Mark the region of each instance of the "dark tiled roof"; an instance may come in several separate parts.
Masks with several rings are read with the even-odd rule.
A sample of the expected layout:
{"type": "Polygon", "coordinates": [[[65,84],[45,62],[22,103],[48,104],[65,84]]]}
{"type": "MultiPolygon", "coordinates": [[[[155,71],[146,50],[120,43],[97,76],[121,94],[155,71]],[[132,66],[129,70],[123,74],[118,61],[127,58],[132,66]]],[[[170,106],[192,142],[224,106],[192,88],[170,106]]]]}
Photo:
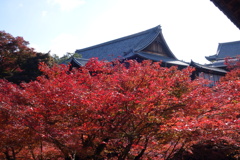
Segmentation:
{"type": "Polygon", "coordinates": [[[205,65],[211,67],[216,67],[221,68],[222,67],[226,67],[225,60],[219,60],[217,61],[216,61],[210,64],[205,65]]]}
{"type": "Polygon", "coordinates": [[[211,73],[219,75],[224,75],[228,72],[224,70],[219,68],[209,66],[205,65],[202,65],[195,62],[191,61],[192,62],[188,65],[196,68],[196,70],[207,73],[211,73]]]}
{"type": "MultiPolygon", "coordinates": [[[[186,67],[189,65],[188,63],[181,61],[171,58],[155,54],[145,53],[147,52],[132,53],[132,52],[130,53],[126,56],[123,57],[123,59],[131,59],[133,57],[141,57],[143,59],[155,61],[158,62],[156,61],[161,61],[168,64],[181,66],[186,67]]],[[[80,66],[84,66],[87,63],[88,59],[76,58],[74,58],[71,60],[80,66]]]]}
{"type": "Polygon", "coordinates": [[[240,41],[235,41],[235,42],[219,43],[217,51],[218,52],[214,55],[206,57],[209,61],[220,60],[221,60],[227,57],[235,57],[239,55],[240,55],[240,41]]]}
{"type": "Polygon", "coordinates": [[[111,61],[115,59],[121,59],[132,53],[136,53],[140,52],[149,45],[160,35],[162,39],[164,44],[168,51],[168,56],[173,58],[176,59],[176,58],[170,50],[167,45],[164,39],[162,33],[160,25],[142,32],[131,35],[114,40],[110,41],[83,49],[76,50],[76,54],[77,53],[81,54],[83,58],[88,59],[95,57],[96,57],[100,60],[104,60],[111,61]]]}
{"type": "MultiPolygon", "coordinates": [[[[220,60],[216,61],[212,62],[214,63],[208,64],[205,66],[214,67],[223,68],[227,68],[227,63],[226,65],[225,60],[220,60]]],[[[239,61],[239,59],[237,58],[232,58],[234,59],[230,59],[227,61],[231,64],[229,65],[236,65],[239,61]]]]}

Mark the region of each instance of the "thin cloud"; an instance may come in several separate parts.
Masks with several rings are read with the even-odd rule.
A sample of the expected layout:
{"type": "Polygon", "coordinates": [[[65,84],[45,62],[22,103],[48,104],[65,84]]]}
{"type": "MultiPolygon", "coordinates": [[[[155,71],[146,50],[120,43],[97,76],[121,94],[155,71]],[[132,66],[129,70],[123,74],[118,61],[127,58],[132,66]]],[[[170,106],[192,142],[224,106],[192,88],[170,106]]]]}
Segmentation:
{"type": "Polygon", "coordinates": [[[64,55],[68,52],[73,53],[75,52],[76,48],[79,48],[79,46],[81,43],[78,37],[70,34],[62,33],[64,34],[61,34],[56,37],[55,38],[52,42],[51,45],[51,53],[60,56],[60,57],[64,55]]]}
{"type": "Polygon", "coordinates": [[[42,11],[41,16],[43,17],[47,16],[48,12],[46,11],[42,11]]]}
{"type": "Polygon", "coordinates": [[[48,0],[49,3],[59,5],[61,10],[64,11],[68,11],[76,8],[85,3],[85,0],[48,0]]]}
{"type": "Polygon", "coordinates": [[[29,47],[33,48],[36,52],[42,52],[42,51],[39,46],[39,45],[32,43],[28,45],[30,46],[29,47]]]}
{"type": "Polygon", "coordinates": [[[19,9],[20,8],[24,6],[21,2],[20,4],[18,4],[19,9]]]}

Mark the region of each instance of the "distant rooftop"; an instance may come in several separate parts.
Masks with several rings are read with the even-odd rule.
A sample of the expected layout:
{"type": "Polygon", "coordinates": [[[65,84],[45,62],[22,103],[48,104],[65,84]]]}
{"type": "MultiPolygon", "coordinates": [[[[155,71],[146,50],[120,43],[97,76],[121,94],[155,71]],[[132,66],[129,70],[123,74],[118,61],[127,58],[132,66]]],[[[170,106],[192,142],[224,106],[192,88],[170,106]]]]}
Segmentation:
{"type": "Polygon", "coordinates": [[[235,42],[219,43],[218,47],[217,52],[215,55],[209,56],[206,57],[207,60],[212,61],[222,60],[227,57],[231,57],[234,58],[238,56],[239,54],[240,56],[240,41],[233,41],[235,42]]]}
{"type": "Polygon", "coordinates": [[[189,65],[196,68],[196,70],[207,73],[210,73],[224,76],[227,72],[226,70],[214,66],[202,65],[192,61],[191,62],[189,65]]]}
{"type": "MultiPolygon", "coordinates": [[[[98,57],[100,61],[101,60],[108,60],[110,61],[117,58],[123,58],[130,53],[138,53],[152,43],[158,35],[161,35],[163,39],[160,25],[153,28],[134,34],[128,36],[113,40],[103,43],[89,47],[82,49],[75,50],[77,54],[78,53],[82,55],[82,57],[88,59],[94,57],[98,57]]],[[[164,42],[167,47],[169,54],[170,57],[176,59],[176,58],[172,52],[171,52],[166,43],[164,39],[164,42]]]]}

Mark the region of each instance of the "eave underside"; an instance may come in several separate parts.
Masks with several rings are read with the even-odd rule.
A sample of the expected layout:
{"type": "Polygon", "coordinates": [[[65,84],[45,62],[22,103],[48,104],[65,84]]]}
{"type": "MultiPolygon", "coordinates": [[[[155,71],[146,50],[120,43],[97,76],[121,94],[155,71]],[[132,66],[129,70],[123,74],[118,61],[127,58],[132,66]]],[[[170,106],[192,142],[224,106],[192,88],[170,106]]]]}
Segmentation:
{"type": "Polygon", "coordinates": [[[240,1],[238,0],[210,0],[229,18],[240,30],[240,1]]]}

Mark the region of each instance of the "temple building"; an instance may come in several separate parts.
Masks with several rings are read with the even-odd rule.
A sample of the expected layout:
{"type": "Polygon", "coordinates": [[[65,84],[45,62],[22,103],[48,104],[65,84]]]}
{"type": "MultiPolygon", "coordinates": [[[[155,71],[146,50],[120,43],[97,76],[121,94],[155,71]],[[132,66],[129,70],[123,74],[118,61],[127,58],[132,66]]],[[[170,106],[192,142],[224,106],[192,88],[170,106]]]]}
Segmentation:
{"type": "MultiPolygon", "coordinates": [[[[76,50],[76,54],[77,53],[81,54],[83,59],[89,59],[95,57],[97,57],[99,60],[112,61],[117,59],[120,60],[134,59],[140,62],[144,60],[161,61],[163,66],[169,67],[176,64],[179,68],[183,68],[189,65],[185,62],[181,61],[177,59],[168,46],[163,36],[162,31],[160,26],[156,26],[156,27],[134,34],[107,42],[86,48],[76,50]]],[[[74,61],[81,64],[81,59],[75,59],[74,61]]]]}
{"type": "MultiPolygon", "coordinates": [[[[80,67],[85,65],[89,59],[95,57],[100,60],[109,61],[117,60],[117,59],[122,61],[130,59],[134,59],[140,62],[144,60],[162,61],[162,66],[169,67],[176,66],[180,69],[190,66],[195,67],[196,71],[192,75],[193,79],[197,77],[202,77],[206,79],[212,80],[214,85],[220,78],[220,77],[225,75],[227,71],[224,59],[228,57],[236,58],[240,53],[240,41],[224,43],[220,43],[217,50],[216,54],[211,56],[207,56],[206,59],[210,61],[210,64],[203,65],[192,61],[188,63],[177,59],[168,46],[163,36],[162,31],[160,25],[145,31],[141,32],[117,39],[113,40],[86,48],[76,50],[76,53],[82,55],[82,58],[74,58],[70,59],[71,67],[80,67]]],[[[210,0],[236,25],[240,29],[240,0],[210,0]]]]}
{"type": "Polygon", "coordinates": [[[236,57],[240,56],[240,41],[234,41],[236,42],[219,43],[216,54],[213,54],[215,55],[205,57],[207,60],[211,62],[208,66],[213,67],[221,68],[222,69],[227,70],[227,67],[225,63],[225,58],[227,58],[228,57],[233,59],[233,62],[236,57]]]}
{"type": "Polygon", "coordinates": [[[188,63],[177,59],[170,49],[165,40],[163,36],[161,26],[156,26],[156,27],[137,33],[128,36],[113,40],[86,48],[76,50],[75,54],[76,53],[80,54],[83,58],[75,58],[73,57],[70,61],[72,67],[80,67],[85,65],[90,58],[98,58],[98,60],[109,61],[119,60],[122,61],[132,59],[136,60],[141,63],[144,60],[159,61],[163,62],[160,64],[164,67],[176,66],[180,69],[187,68],[185,67],[191,66],[196,68],[196,71],[193,73],[192,78],[197,78],[195,77],[201,76],[210,80],[214,81],[214,83],[219,80],[220,77],[225,75],[226,71],[215,67],[202,65],[194,62],[188,63]]]}
{"type": "Polygon", "coordinates": [[[195,69],[195,70],[192,74],[192,79],[194,79],[198,77],[199,77],[212,81],[209,85],[209,86],[213,86],[214,85],[219,81],[221,77],[226,75],[227,71],[223,69],[219,68],[206,65],[199,64],[195,62],[191,61],[192,62],[188,65],[194,67],[195,69]]]}

